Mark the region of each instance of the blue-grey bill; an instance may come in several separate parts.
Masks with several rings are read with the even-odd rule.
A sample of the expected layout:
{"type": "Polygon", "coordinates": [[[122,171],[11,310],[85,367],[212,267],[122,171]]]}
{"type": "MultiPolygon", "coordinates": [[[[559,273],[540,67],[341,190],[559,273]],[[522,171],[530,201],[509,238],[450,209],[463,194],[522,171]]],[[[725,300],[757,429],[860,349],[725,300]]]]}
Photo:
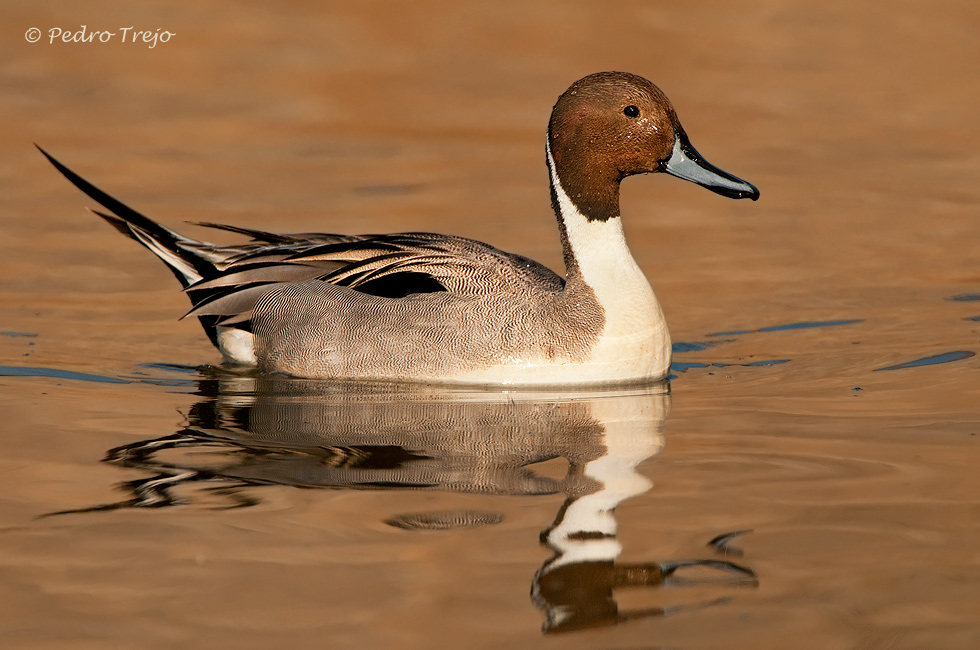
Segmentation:
{"type": "Polygon", "coordinates": [[[759,190],[751,184],[717,168],[706,161],[693,147],[683,131],[678,131],[675,135],[675,140],[672,154],[667,160],[660,163],[661,170],[674,176],[693,182],[714,192],[730,198],[749,198],[756,201],[760,195],[759,190]]]}

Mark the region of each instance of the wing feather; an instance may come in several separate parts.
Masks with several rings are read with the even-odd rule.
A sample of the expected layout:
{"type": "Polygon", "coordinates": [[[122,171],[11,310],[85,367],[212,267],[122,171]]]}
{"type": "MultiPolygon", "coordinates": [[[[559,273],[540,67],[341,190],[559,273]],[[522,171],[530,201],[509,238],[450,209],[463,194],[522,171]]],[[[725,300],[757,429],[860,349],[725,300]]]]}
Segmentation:
{"type": "Polygon", "coordinates": [[[279,284],[315,279],[371,294],[396,298],[411,294],[446,290],[467,295],[488,295],[522,282],[547,291],[560,289],[564,281],[548,269],[525,258],[500,251],[488,245],[464,238],[422,233],[350,236],[330,235],[279,235],[243,228],[201,224],[253,237],[252,242],[235,246],[205,245],[211,255],[222,259],[216,273],[189,286],[187,290],[195,302],[187,315],[220,317],[219,324],[246,326],[256,302],[279,284]]]}

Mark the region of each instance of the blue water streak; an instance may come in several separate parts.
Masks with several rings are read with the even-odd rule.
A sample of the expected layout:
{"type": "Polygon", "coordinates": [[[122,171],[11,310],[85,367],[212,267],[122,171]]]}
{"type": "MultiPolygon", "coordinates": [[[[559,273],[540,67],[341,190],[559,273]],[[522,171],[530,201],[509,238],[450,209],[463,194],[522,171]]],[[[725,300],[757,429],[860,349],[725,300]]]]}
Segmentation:
{"type": "Polygon", "coordinates": [[[84,373],[55,369],[35,367],[22,367],[0,366],[0,376],[16,376],[49,377],[53,378],[108,383],[132,383],[127,380],[84,373]]]}
{"type": "Polygon", "coordinates": [[[933,355],[904,363],[886,367],[875,369],[875,371],[890,370],[894,370],[953,362],[973,357],[975,353],[971,351],[954,351],[945,353],[933,355]]]}

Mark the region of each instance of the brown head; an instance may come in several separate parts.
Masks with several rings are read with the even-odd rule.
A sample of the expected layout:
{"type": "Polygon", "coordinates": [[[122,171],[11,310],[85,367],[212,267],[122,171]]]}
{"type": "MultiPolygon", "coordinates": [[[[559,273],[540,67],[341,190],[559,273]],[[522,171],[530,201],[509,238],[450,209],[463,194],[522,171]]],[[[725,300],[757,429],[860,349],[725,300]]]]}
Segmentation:
{"type": "Polygon", "coordinates": [[[548,147],[561,188],[589,220],[605,220],[619,215],[619,182],[628,175],[663,171],[697,183],[715,192],[734,198],[758,198],[758,190],[751,185],[710,165],[692,147],[669,100],[657,86],[642,77],[623,72],[604,72],[590,75],[576,82],[561,95],[554,107],[548,129],[548,147]]]}

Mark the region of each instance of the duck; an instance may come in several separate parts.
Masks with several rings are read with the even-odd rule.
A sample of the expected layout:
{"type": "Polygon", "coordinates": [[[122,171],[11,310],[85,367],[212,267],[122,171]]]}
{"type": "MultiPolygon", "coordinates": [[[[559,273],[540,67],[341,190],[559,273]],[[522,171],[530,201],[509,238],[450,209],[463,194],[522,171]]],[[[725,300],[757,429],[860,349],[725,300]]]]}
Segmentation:
{"type": "Polygon", "coordinates": [[[620,182],[628,176],[661,172],[694,183],[725,197],[759,199],[757,187],[708,163],[692,145],[666,95],[648,79],[626,72],[599,72],[575,81],[555,102],[547,128],[545,153],[565,267],[564,277],[534,260],[461,236],[416,232],[356,235],[316,233],[282,234],[216,223],[197,224],[245,236],[246,242],[221,246],[181,235],[109,196],[38,147],[59,172],[102,208],[91,210],[129,238],[150,250],[173,272],[193,305],[186,315],[196,317],[228,365],[255,368],[261,373],[328,379],[498,386],[607,386],[661,381],[670,369],[671,341],[663,311],[647,278],[626,245],[620,210],[620,182]]]}

